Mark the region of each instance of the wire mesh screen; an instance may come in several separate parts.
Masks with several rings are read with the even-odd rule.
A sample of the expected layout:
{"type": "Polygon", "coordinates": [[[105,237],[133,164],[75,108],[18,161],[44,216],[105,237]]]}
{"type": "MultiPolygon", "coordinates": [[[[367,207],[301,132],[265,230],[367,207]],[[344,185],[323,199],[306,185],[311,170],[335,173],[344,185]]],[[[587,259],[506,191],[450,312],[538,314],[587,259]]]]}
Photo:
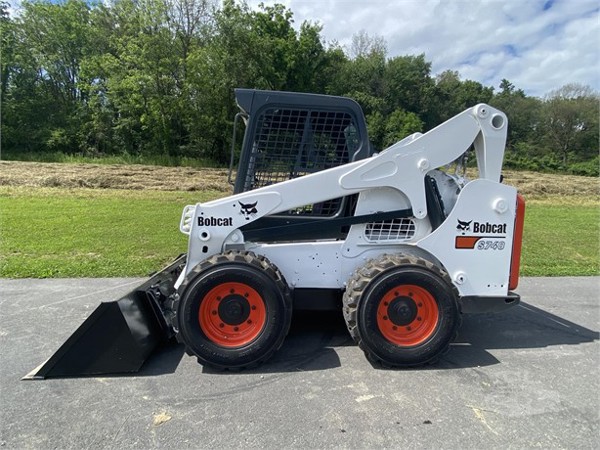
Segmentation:
{"type": "MultiPolygon", "coordinates": [[[[245,183],[245,190],[254,189],[334,167],[347,163],[358,148],[360,140],[355,122],[351,114],[337,111],[319,111],[295,108],[270,108],[265,110],[257,120],[257,125],[245,183]]],[[[287,213],[295,215],[330,216],[337,214],[341,204],[341,198],[317,204],[303,206],[287,213]]]]}
{"type": "Polygon", "coordinates": [[[379,222],[375,222],[366,224],[365,235],[366,240],[371,242],[407,240],[411,239],[415,233],[415,222],[411,219],[401,218],[403,219],[395,219],[379,222]]]}

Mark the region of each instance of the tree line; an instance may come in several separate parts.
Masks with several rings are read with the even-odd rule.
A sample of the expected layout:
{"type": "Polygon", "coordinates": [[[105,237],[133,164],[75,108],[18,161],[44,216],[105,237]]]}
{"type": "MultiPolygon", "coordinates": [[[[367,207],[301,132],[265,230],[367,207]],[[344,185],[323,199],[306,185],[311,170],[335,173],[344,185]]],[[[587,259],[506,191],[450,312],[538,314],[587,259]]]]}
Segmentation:
{"type": "Polygon", "coordinates": [[[232,89],[238,87],[320,93],[352,97],[363,107],[373,147],[381,149],[413,132],[428,130],[470,106],[483,101],[504,111],[509,117],[508,167],[562,171],[590,175],[598,175],[598,93],[588,86],[566,84],[542,98],[528,96],[505,78],[497,88],[471,80],[463,80],[457,71],[431,74],[431,63],[424,54],[388,57],[385,39],[362,32],[354,34],[349,50],[334,42],[324,42],[319,24],[304,22],[295,30],[292,11],[281,5],[263,6],[254,11],[243,2],[226,0],[220,5],[214,0],[117,0],[93,3],[85,0],[24,0],[19,15],[11,16],[8,3],[0,3],[1,48],[1,141],[3,154],[16,157],[21,153],[66,153],[91,156],[123,154],[202,158],[223,164],[228,158],[233,116],[237,113],[232,89]]]}

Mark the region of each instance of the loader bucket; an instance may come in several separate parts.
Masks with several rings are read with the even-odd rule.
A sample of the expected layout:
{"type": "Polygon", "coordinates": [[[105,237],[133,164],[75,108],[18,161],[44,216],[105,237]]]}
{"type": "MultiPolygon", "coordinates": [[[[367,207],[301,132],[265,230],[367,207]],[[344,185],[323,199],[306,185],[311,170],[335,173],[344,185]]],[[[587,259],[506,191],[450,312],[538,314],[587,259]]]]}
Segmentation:
{"type": "Polygon", "coordinates": [[[24,377],[23,380],[53,378],[78,377],[130,373],[137,372],[158,345],[168,340],[172,335],[172,331],[163,314],[163,303],[175,292],[174,284],[185,262],[185,255],[182,255],[166,268],[156,273],[144,283],[118,300],[101,303],[83,323],[49,359],[24,377]]]}

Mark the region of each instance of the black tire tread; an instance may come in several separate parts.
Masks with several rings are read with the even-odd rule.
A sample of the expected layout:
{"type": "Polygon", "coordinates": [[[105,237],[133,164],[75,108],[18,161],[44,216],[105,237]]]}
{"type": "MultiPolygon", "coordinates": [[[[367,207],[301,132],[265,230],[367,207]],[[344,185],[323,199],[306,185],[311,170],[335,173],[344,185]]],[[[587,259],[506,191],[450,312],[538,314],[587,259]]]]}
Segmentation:
{"type": "MultiPolygon", "coordinates": [[[[228,252],[214,255],[195,266],[185,278],[180,287],[178,292],[184,292],[187,286],[198,276],[203,272],[219,265],[230,264],[247,264],[253,266],[262,271],[274,281],[278,289],[283,293],[287,308],[291,311],[292,305],[292,297],[288,286],[280,270],[264,256],[255,254],[248,251],[226,251],[228,252]]],[[[289,331],[289,322],[287,328],[273,348],[259,359],[249,364],[236,367],[223,366],[212,362],[204,361],[195,354],[187,344],[179,331],[177,312],[179,308],[180,297],[179,294],[173,304],[173,310],[175,311],[174,326],[177,342],[184,344],[186,354],[190,356],[195,356],[199,364],[206,365],[218,370],[236,372],[254,368],[260,365],[270,358],[275,352],[281,348],[285,337],[289,331]]]]}
{"type": "Polygon", "coordinates": [[[437,264],[418,256],[400,253],[401,254],[384,254],[377,258],[372,259],[356,270],[348,282],[343,297],[343,313],[347,328],[352,338],[365,354],[368,360],[385,368],[412,367],[434,364],[449,351],[451,343],[456,340],[462,320],[462,314],[457,315],[459,322],[453,336],[444,349],[431,359],[417,364],[391,365],[386,363],[372,353],[367,346],[363,343],[358,330],[357,317],[358,304],[365,290],[372,280],[389,269],[399,266],[414,266],[424,268],[431,271],[444,280],[452,291],[455,299],[459,296],[458,290],[452,282],[447,272],[437,264]]]}

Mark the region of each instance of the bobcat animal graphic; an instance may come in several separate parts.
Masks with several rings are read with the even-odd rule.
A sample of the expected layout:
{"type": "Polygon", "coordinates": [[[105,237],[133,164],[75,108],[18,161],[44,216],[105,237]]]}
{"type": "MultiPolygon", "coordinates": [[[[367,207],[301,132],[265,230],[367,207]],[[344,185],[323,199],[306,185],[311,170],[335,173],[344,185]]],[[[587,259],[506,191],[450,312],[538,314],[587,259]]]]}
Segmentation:
{"type": "Polygon", "coordinates": [[[465,232],[463,231],[469,231],[470,229],[470,225],[472,222],[472,220],[467,222],[463,221],[457,219],[458,222],[457,229],[458,230],[465,232]]]}
{"type": "Polygon", "coordinates": [[[240,213],[244,215],[246,220],[249,220],[251,216],[252,216],[258,213],[257,209],[256,208],[258,202],[257,202],[246,204],[239,202],[240,208],[241,206],[240,213]]]}

